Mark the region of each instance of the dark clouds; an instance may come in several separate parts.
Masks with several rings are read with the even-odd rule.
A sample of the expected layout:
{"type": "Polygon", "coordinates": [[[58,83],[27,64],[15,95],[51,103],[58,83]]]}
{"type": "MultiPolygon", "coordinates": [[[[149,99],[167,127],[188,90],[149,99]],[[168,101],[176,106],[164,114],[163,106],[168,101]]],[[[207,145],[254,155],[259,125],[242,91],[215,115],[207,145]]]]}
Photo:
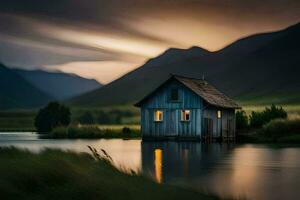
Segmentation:
{"type": "Polygon", "coordinates": [[[169,47],[186,47],[196,45],[212,50],[216,50],[237,39],[253,33],[276,30],[283,28],[300,21],[300,0],[294,0],[185,0],[90,0],[86,1],[82,0],[1,0],[0,7],[0,62],[23,67],[41,67],[55,65],[59,70],[59,65],[71,62],[99,61],[104,64],[100,68],[105,67],[105,62],[110,61],[109,66],[113,66],[112,62],[124,62],[124,66],[135,65],[137,66],[150,57],[154,56],[169,47]]]}

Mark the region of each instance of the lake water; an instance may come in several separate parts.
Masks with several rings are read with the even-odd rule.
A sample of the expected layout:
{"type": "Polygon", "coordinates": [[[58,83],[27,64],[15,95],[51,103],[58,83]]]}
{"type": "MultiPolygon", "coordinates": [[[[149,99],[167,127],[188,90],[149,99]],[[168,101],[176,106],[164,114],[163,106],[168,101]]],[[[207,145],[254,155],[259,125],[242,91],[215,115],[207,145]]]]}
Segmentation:
{"type": "Polygon", "coordinates": [[[246,144],[242,145],[230,144],[203,144],[195,142],[143,142],[140,140],[103,139],[95,140],[60,140],[38,139],[37,135],[30,133],[0,133],[0,146],[15,146],[21,148],[26,148],[32,151],[37,152],[44,148],[56,148],[72,150],[79,152],[89,152],[87,145],[90,145],[99,150],[104,149],[111,155],[117,167],[120,167],[140,171],[149,176],[158,182],[184,186],[188,187],[201,191],[206,191],[224,197],[229,197],[264,200],[266,199],[279,200],[287,199],[296,200],[300,199],[300,147],[292,147],[272,148],[266,145],[260,145],[246,144]]]}

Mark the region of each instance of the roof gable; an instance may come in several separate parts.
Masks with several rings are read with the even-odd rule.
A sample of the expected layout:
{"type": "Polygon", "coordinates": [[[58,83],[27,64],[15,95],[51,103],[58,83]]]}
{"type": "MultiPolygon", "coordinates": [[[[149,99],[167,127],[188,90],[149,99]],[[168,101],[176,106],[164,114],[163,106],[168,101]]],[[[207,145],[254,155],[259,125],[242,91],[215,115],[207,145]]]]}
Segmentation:
{"type": "Polygon", "coordinates": [[[140,107],[144,102],[146,100],[152,96],[155,92],[168,83],[172,80],[174,79],[178,81],[184,85],[187,88],[202,98],[209,104],[213,105],[214,106],[226,108],[239,108],[239,106],[231,99],[204,80],[186,77],[174,75],[166,81],[136,104],[134,105],[140,107]]]}

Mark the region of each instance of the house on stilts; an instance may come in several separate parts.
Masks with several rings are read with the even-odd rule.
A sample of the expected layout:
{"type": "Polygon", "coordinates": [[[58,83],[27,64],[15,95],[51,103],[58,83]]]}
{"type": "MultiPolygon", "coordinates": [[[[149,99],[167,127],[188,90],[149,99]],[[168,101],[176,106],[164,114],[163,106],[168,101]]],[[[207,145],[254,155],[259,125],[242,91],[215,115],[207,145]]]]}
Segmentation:
{"type": "Polygon", "coordinates": [[[206,141],[221,140],[235,140],[235,109],[240,108],[235,102],[214,87],[205,80],[173,75],[171,77],[135,105],[141,109],[141,130],[143,140],[148,139],[193,139],[206,141]]]}

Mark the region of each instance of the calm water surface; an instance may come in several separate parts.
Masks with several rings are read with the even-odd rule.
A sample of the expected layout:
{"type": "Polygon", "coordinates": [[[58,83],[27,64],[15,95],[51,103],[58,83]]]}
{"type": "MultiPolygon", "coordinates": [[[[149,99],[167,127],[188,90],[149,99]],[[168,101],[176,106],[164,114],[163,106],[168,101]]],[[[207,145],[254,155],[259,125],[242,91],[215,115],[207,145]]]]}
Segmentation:
{"type": "Polygon", "coordinates": [[[206,191],[224,197],[231,197],[263,200],[265,199],[280,200],[287,199],[296,200],[300,199],[300,148],[296,147],[272,148],[266,145],[257,145],[247,144],[243,145],[225,144],[211,144],[207,145],[194,142],[142,142],[139,140],[123,140],[119,139],[101,140],[57,140],[39,139],[35,134],[29,133],[0,133],[0,146],[15,146],[21,148],[26,148],[32,151],[37,152],[45,148],[58,148],[68,150],[73,150],[79,152],[88,152],[87,144],[99,149],[105,149],[112,157],[117,167],[129,168],[143,173],[150,176],[158,182],[162,182],[189,187],[202,191],[206,191]]]}

